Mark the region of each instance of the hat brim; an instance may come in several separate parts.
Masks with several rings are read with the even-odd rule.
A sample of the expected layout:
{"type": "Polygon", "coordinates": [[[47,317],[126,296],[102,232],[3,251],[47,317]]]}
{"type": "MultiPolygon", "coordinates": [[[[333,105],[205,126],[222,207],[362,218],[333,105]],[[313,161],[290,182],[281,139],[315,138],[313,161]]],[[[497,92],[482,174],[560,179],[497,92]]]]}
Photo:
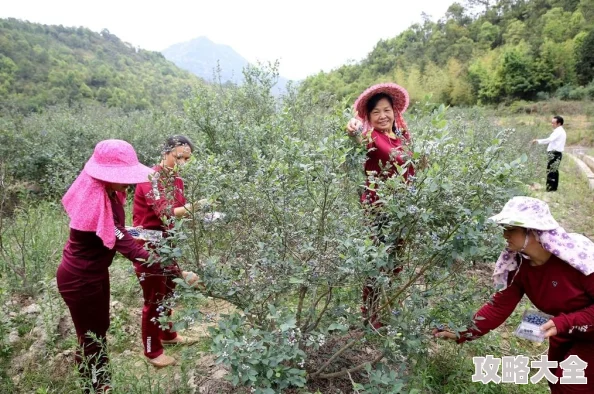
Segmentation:
{"type": "Polygon", "coordinates": [[[149,176],[155,172],[154,170],[139,163],[139,164],[124,167],[120,166],[108,166],[97,164],[93,160],[89,160],[84,167],[84,171],[93,178],[106,182],[122,184],[136,184],[150,181],[149,176]]]}
{"type": "Polygon", "coordinates": [[[401,86],[394,83],[384,83],[371,86],[367,89],[359,96],[354,105],[358,115],[361,119],[366,120],[368,116],[367,109],[366,110],[367,102],[375,95],[381,93],[387,94],[392,99],[393,109],[401,114],[405,112],[409,105],[410,100],[408,92],[401,86]]]}
{"type": "Polygon", "coordinates": [[[500,213],[489,218],[489,220],[499,225],[520,227],[537,230],[546,231],[557,229],[560,227],[556,222],[549,225],[545,225],[542,223],[538,223],[533,221],[527,220],[522,221],[517,218],[512,218],[506,215],[500,213]]]}

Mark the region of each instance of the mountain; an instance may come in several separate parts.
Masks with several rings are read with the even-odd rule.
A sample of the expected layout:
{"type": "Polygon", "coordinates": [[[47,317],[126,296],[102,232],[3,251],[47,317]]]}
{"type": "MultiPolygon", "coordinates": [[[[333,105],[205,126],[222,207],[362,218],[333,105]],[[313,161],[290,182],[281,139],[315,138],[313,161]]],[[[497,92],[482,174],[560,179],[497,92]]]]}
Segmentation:
{"type": "Polygon", "coordinates": [[[74,105],[87,101],[98,101],[112,107],[118,107],[128,111],[157,108],[162,109],[181,104],[182,100],[195,85],[203,82],[194,75],[177,67],[158,52],[143,50],[122,41],[106,29],[98,33],[82,27],[69,27],[45,25],[10,18],[0,20],[0,110],[26,112],[42,111],[46,106],[60,104],[74,105]]]}
{"type": "MultiPolygon", "coordinates": [[[[231,82],[240,85],[243,81],[242,69],[247,66],[249,62],[228,45],[218,44],[203,36],[186,42],[174,44],[161,52],[166,58],[171,61],[179,67],[190,72],[203,79],[210,82],[215,82],[215,70],[219,68],[221,83],[231,82]]],[[[280,76],[279,79],[272,93],[278,93],[283,91],[288,80],[280,76]]]]}
{"type": "Polygon", "coordinates": [[[192,73],[208,81],[214,81],[214,70],[217,66],[217,61],[220,66],[220,76],[223,83],[229,81],[238,84],[242,81],[242,69],[250,63],[229,46],[215,43],[210,40],[206,37],[199,37],[186,42],[174,44],[161,52],[166,58],[171,61],[179,67],[192,73]]]}

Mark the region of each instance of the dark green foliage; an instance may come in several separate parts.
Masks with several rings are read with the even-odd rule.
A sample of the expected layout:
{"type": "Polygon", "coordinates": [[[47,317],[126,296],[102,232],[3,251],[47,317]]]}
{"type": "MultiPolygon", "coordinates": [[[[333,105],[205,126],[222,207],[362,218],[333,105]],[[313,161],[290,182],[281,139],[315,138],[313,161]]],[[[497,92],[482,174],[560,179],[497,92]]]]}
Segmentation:
{"type": "Polygon", "coordinates": [[[538,92],[552,94],[561,86],[587,85],[594,77],[594,34],[589,32],[594,24],[594,0],[467,0],[462,3],[453,3],[442,18],[435,22],[425,17],[422,24],[416,23],[395,37],[379,41],[366,58],[361,63],[344,65],[333,71],[308,77],[302,85],[303,90],[329,91],[341,98],[353,98],[369,85],[381,81],[394,81],[407,87],[413,100],[420,101],[427,94],[454,105],[484,103],[495,103],[519,99],[536,100],[538,92]]]}
{"type": "Polygon", "coordinates": [[[585,84],[594,79],[594,29],[586,35],[581,43],[578,48],[577,53],[577,57],[576,70],[579,76],[579,83],[585,84]]]}
{"type": "Polygon", "coordinates": [[[78,28],[37,24],[11,19],[0,19],[0,111],[39,112],[49,105],[64,104],[74,106],[86,101],[98,101],[127,111],[166,108],[180,104],[190,88],[200,82],[198,78],[178,68],[159,53],[140,49],[122,41],[105,29],[100,34],[82,27],[78,28]]]}

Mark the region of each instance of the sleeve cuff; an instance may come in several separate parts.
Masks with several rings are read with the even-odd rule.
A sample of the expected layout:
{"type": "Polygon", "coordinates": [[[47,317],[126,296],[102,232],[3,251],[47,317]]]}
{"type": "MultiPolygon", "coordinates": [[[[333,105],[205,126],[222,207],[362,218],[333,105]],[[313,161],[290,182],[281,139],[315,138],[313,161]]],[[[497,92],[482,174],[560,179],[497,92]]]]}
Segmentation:
{"type": "Polygon", "coordinates": [[[564,314],[560,314],[560,315],[551,319],[554,323],[558,334],[562,334],[568,332],[569,328],[569,322],[567,316],[564,314]]]}
{"type": "Polygon", "coordinates": [[[474,340],[476,337],[471,330],[466,330],[468,331],[461,332],[459,333],[459,337],[460,338],[456,339],[456,343],[460,344],[465,342],[474,340]]]}

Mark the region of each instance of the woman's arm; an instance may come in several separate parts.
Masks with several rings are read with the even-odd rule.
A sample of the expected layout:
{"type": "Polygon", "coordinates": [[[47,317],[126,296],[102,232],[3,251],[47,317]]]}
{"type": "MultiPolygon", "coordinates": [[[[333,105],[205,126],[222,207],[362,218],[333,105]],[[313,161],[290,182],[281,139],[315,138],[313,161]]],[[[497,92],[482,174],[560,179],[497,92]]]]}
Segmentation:
{"type": "MultiPolygon", "coordinates": [[[[435,333],[435,337],[440,337],[448,339],[455,339],[459,343],[476,339],[486,334],[490,331],[500,326],[512,313],[523,296],[524,291],[517,277],[507,288],[494,294],[491,300],[482,306],[474,316],[473,322],[476,327],[470,327],[465,331],[460,333],[459,337],[453,333],[445,331],[435,333]]],[[[512,278],[514,273],[510,272],[509,274],[512,278]]]]}
{"type": "Polygon", "coordinates": [[[167,217],[172,217],[181,218],[191,216],[195,208],[192,203],[187,203],[180,207],[173,207],[176,196],[176,190],[170,190],[162,185],[162,180],[157,176],[150,184],[150,188],[143,193],[145,197],[147,205],[149,205],[158,218],[167,217]]]}
{"type": "Polygon", "coordinates": [[[132,262],[149,262],[150,255],[147,250],[145,250],[143,246],[134,240],[132,236],[128,232],[123,225],[118,222],[115,222],[115,227],[116,241],[114,249],[119,252],[132,262]]]}
{"type": "Polygon", "coordinates": [[[208,204],[208,200],[206,199],[202,199],[197,202],[197,207],[194,206],[194,203],[188,203],[186,204],[182,207],[174,208],[173,212],[177,219],[178,218],[186,217],[191,216],[191,215],[194,211],[196,208],[201,209],[208,204]]]}
{"type": "MultiPolygon", "coordinates": [[[[571,313],[563,314],[563,313],[551,319],[557,331],[557,334],[567,333],[573,327],[594,326],[594,302],[593,304],[580,310],[571,313]]],[[[585,291],[589,295],[590,299],[594,300],[594,274],[588,276],[584,276],[583,282],[585,291]]]]}

